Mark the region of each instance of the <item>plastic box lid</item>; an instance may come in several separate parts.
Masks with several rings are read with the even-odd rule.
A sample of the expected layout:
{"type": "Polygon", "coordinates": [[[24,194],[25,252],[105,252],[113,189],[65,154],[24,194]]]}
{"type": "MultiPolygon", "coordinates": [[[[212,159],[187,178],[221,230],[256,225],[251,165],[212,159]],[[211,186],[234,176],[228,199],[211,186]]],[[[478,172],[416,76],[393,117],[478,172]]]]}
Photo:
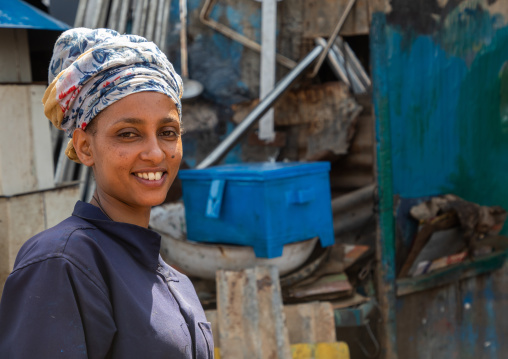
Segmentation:
{"type": "Polygon", "coordinates": [[[247,181],[262,181],[281,178],[286,178],[325,172],[330,171],[330,166],[329,162],[314,162],[310,163],[294,162],[261,162],[259,163],[249,163],[233,164],[217,166],[204,169],[188,169],[179,171],[179,178],[184,180],[187,179],[200,180],[221,179],[247,181]]]}

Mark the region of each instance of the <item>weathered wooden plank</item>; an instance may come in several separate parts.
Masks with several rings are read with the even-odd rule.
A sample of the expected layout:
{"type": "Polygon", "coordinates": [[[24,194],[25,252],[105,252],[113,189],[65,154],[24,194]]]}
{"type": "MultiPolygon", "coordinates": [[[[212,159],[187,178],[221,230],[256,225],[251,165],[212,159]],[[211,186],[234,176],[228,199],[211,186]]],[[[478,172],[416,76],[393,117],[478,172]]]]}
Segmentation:
{"type": "Polygon", "coordinates": [[[312,302],[294,305],[288,305],[284,306],[284,311],[286,319],[286,324],[289,334],[289,340],[291,344],[302,343],[336,342],[334,314],[332,306],[330,302],[312,302]]]}
{"type": "Polygon", "coordinates": [[[0,28],[0,47],[2,50],[0,53],[0,83],[27,83],[32,81],[31,71],[29,51],[27,29],[0,28]]]}
{"type": "Polygon", "coordinates": [[[33,170],[34,149],[33,136],[29,106],[30,102],[30,98],[28,95],[29,87],[24,85],[0,85],[0,120],[2,124],[2,131],[0,131],[0,195],[10,195],[29,192],[37,189],[37,179],[33,170]]]}
{"type": "Polygon", "coordinates": [[[217,271],[217,291],[218,319],[220,331],[219,336],[222,357],[226,359],[287,358],[291,357],[288,332],[284,324],[285,321],[278,275],[276,267],[257,267],[240,271],[217,271]]]}
{"type": "Polygon", "coordinates": [[[48,120],[44,116],[42,107],[40,103],[44,89],[43,85],[0,85],[0,120],[4,129],[0,133],[0,196],[9,196],[53,187],[53,167],[51,137],[48,120]]]}
{"type": "MultiPolygon", "coordinates": [[[[347,4],[345,0],[310,0],[305,2],[303,10],[304,17],[303,26],[303,36],[307,38],[313,39],[317,37],[328,37],[333,31],[337,23],[347,4]]],[[[370,17],[368,4],[368,0],[357,0],[357,1],[351,12],[346,20],[340,33],[342,35],[364,35],[369,33],[369,27],[370,17]]]]}

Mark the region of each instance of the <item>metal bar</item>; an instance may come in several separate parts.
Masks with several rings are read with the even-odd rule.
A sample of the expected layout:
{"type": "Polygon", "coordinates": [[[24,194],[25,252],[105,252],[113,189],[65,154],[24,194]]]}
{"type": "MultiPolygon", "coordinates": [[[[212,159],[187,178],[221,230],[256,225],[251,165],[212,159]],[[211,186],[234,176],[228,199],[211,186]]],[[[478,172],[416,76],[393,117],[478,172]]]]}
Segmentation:
{"type": "Polygon", "coordinates": [[[346,60],[352,67],[360,80],[367,88],[371,86],[371,81],[360,62],[353,51],[348,44],[348,43],[343,41],[339,35],[336,40],[332,48],[339,49],[342,47],[344,47],[346,53],[344,57],[346,60]]]}
{"type": "Polygon", "coordinates": [[[108,10],[110,4],[110,0],[102,0],[101,6],[97,20],[96,24],[95,24],[94,28],[102,28],[106,27],[108,10]]]}
{"type": "Polygon", "coordinates": [[[161,50],[162,51],[163,51],[161,41],[163,25],[165,21],[163,20],[165,20],[163,16],[164,14],[164,10],[165,0],[154,0],[157,1],[157,11],[156,22],[154,31],[153,40],[161,50]]]}
{"type": "Polygon", "coordinates": [[[128,12],[131,5],[131,1],[129,0],[125,0],[120,2],[120,13],[117,26],[117,31],[121,34],[125,33],[126,29],[128,12]]]}
{"type": "Polygon", "coordinates": [[[166,52],[166,46],[167,30],[169,23],[170,4],[170,0],[164,0],[163,17],[161,34],[160,43],[160,47],[163,52],[166,52]]]}
{"type": "Polygon", "coordinates": [[[133,34],[140,35],[143,30],[141,27],[142,20],[143,16],[143,9],[144,3],[148,0],[137,0],[133,15],[133,19],[132,32],[133,34]]]}
{"type": "Polygon", "coordinates": [[[140,36],[144,36],[146,32],[146,24],[148,16],[148,11],[149,1],[151,0],[142,0],[142,9],[140,23],[139,34],[140,36]]]}
{"type": "MultiPolygon", "coordinates": [[[[342,62],[339,59],[337,55],[334,51],[329,51],[327,59],[328,59],[332,70],[338,79],[341,79],[348,87],[352,87],[351,86],[348,76],[342,62]]],[[[324,47],[326,46],[326,39],[319,37],[315,39],[315,43],[324,47]]]]}
{"type": "Polygon", "coordinates": [[[334,233],[336,236],[343,233],[365,226],[370,219],[374,217],[374,213],[373,208],[370,204],[366,206],[362,207],[355,211],[345,212],[339,216],[335,216],[333,223],[334,233]]]}
{"type": "Polygon", "coordinates": [[[64,136],[60,149],[56,166],[55,175],[54,179],[55,185],[59,185],[63,183],[64,181],[64,177],[65,167],[68,160],[66,154],[65,156],[65,152],[67,144],[67,138],[65,137],[64,136]]]}
{"type": "Polygon", "coordinates": [[[375,184],[371,184],[342,196],[332,199],[332,210],[334,213],[346,210],[359,204],[370,199],[374,200],[373,199],[374,193],[376,186],[375,184]]]}
{"type": "Polygon", "coordinates": [[[179,9],[181,26],[180,33],[180,39],[181,61],[181,74],[183,78],[189,78],[188,72],[187,49],[187,34],[186,30],[187,24],[186,26],[187,19],[186,21],[187,15],[187,0],[179,0],[179,9]]]}
{"type": "Polygon", "coordinates": [[[314,77],[318,72],[330,48],[334,42],[347,18],[350,12],[356,1],[357,0],[350,0],[346,7],[337,24],[332,34],[328,40],[327,46],[326,46],[324,51],[319,58],[316,64],[312,73],[311,72],[311,77],[314,77]]]}
{"type": "Polygon", "coordinates": [[[281,80],[275,87],[247,116],[231,133],[225,140],[220,143],[218,147],[207,156],[196,168],[201,169],[206,168],[220,161],[223,157],[240,139],[272,106],[299,76],[305,70],[309,67],[312,63],[323,51],[323,47],[318,45],[281,80]]]}
{"type": "Polygon", "coordinates": [[[74,22],[74,27],[81,27],[84,25],[84,21],[87,4],[88,0],[80,0],[78,6],[74,22]]]}
{"type": "Polygon", "coordinates": [[[149,7],[146,26],[145,37],[148,41],[155,41],[154,30],[155,32],[157,14],[158,0],[150,0],[149,3],[149,7]]]}
{"type": "Polygon", "coordinates": [[[331,49],[332,50],[328,53],[336,56],[341,65],[341,67],[346,69],[346,73],[350,81],[353,92],[357,94],[364,93],[367,91],[367,87],[363,84],[359,77],[357,72],[358,70],[353,67],[351,62],[346,59],[347,55],[342,51],[340,47],[339,47],[334,44],[331,49]]]}
{"type": "MultiPolygon", "coordinates": [[[[206,0],[200,13],[200,18],[201,22],[226,36],[232,39],[257,52],[261,52],[261,45],[254,41],[234,31],[230,28],[211,19],[209,17],[210,12],[212,7],[216,0],[206,0]]],[[[282,55],[277,53],[276,56],[277,61],[282,65],[290,69],[294,68],[296,66],[296,62],[282,55]]]]}
{"type": "Polygon", "coordinates": [[[118,30],[119,24],[120,9],[122,2],[121,0],[112,0],[111,5],[111,9],[109,13],[109,18],[107,23],[107,27],[111,29],[118,30]]]}
{"type": "MultiPolygon", "coordinates": [[[[260,78],[260,99],[262,99],[274,88],[276,64],[275,58],[276,48],[276,27],[277,5],[277,0],[262,0],[262,39],[261,43],[262,47],[261,53],[260,78]]],[[[260,140],[264,140],[269,142],[273,141],[275,137],[274,126],[274,111],[272,107],[261,119],[259,123],[259,129],[258,136],[260,140]]]]}

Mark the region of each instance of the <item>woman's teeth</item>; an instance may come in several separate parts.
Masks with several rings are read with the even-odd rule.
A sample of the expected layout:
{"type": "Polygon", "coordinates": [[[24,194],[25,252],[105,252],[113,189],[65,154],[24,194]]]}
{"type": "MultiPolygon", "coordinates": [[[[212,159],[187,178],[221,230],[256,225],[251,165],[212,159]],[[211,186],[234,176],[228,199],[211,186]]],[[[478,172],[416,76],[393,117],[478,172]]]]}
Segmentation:
{"type": "Polygon", "coordinates": [[[163,172],[146,172],[144,173],[136,173],[136,175],[140,178],[146,179],[149,180],[159,180],[162,178],[163,172]]]}

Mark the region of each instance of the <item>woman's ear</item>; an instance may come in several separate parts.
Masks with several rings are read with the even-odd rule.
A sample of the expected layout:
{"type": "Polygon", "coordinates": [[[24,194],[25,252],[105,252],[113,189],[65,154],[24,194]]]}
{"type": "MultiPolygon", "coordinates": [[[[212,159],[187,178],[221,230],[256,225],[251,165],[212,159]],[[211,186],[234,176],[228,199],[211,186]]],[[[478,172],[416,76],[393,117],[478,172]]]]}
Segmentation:
{"type": "Polygon", "coordinates": [[[93,166],[94,162],[93,153],[91,149],[91,135],[83,130],[79,128],[74,130],[72,139],[74,148],[77,155],[80,161],[85,165],[89,167],[93,166]]]}

